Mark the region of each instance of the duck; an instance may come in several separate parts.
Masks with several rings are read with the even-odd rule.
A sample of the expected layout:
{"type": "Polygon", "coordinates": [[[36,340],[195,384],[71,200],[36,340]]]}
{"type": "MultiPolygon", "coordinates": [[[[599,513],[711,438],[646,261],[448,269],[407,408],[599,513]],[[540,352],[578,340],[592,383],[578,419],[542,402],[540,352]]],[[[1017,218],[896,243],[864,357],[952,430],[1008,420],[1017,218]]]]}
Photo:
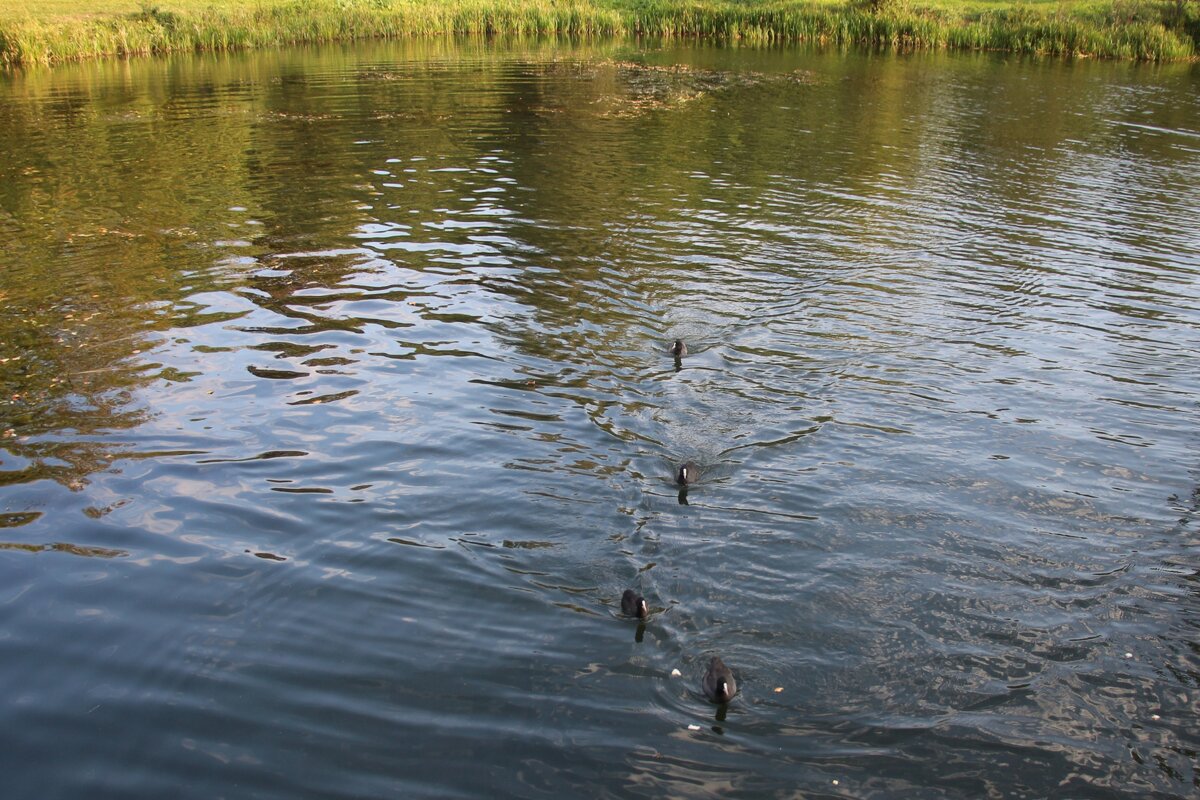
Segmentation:
{"type": "Polygon", "coordinates": [[[684,486],[695,483],[699,480],[701,470],[698,465],[691,461],[687,461],[679,466],[676,476],[676,482],[684,486]]]}
{"type": "Polygon", "coordinates": [[[621,604],[622,612],[629,616],[634,616],[638,618],[644,618],[648,616],[648,606],[644,597],[630,589],[626,589],[623,594],[621,600],[621,604]]]}
{"type": "Polygon", "coordinates": [[[687,347],[685,343],[682,339],[676,339],[670,349],[670,353],[677,359],[684,358],[687,354],[687,347]]]}
{"type": "Polygon", "coordinates": [[[702,687],[705,695],[712,702],[721,704],[729,702],[737,693],[737,685],[731,670],[725,665],[719,657],[714,656],[711,660],[707,671],[702,679],[702,687]]]}

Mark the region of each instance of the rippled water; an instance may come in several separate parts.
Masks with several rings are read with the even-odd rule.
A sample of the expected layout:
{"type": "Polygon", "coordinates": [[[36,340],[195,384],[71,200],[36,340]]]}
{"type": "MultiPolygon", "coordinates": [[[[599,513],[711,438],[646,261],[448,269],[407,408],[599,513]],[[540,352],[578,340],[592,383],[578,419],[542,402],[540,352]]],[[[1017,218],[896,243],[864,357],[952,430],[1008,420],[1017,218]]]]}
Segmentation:
{"type": "Polygon", "coordinates": [[[4,795],[9,798],[511,796],[1186,797],[1198,789],[1200,413],[1200,69],[1127,64],[727,49],[431,42],[86,65],[0,77],[0,710],[4,795]],[[726,709],[705,702],[698,680],[713,653],[733,667],[742,691],[726,709]],[[644,626],[619,616],[622,589],[643,591],[654,613],[644,626]],[[681,495],[671,473],[686,458],[704,467],[703,481],[681,495]],[[677,336],[691,351],[677,365],[666,350],[677,336]]]}

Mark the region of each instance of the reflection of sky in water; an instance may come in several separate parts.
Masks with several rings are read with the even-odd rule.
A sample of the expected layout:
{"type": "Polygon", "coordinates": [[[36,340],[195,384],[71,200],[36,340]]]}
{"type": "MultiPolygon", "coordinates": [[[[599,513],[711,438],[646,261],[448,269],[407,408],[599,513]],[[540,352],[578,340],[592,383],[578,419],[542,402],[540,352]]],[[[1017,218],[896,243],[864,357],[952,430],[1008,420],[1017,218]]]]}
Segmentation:
{"type": "MultiPolygon", "coordinates": [[[[0,277],[0,528],[0,604],[11,616],[0,644],[16,692],[0,714],[26,734],[8,755],[24,788],[50,742],[110,765],[127,762],[105,731],[119,722],[143,751],[133,795],[187,780],[199,797],[245,785],[251,794],[516,793],[770,794],[838,785],[857,793],[1187,793],[1194,771],[1196,465],[1197,235],[1184,224],[1200,207],[1183,72],[1126,72],[1107,64],[1005,66],[980,58],[829,58],[762,51],[681,51],[695,72],[642,69],[625,60],[552,61],[476,51],[426,72],[393,63],[410,43],[367,48],[349,65],[334,51],[175,62],[187,77],[167,83],[143,61],[129,87],[81,67],[7,83],[0,157],[19,167],[1,196],[14,265],[0,277]],[[695,683],[715,652],[735,668],[743,692],[720,720],[695,683]],[[624,586],[643,591],[655,613],[636,631],[615,613],[624,586]],[[705,469],[682,503],[672,476],[682,458],[705,469]],[[678,370],[666,348],[678,336],[690,347],[678,370]],[[140,111],[114,128],[113,108],[140,111]]],[[[65,794],[93,773],[55,773],[65,794]]]]}

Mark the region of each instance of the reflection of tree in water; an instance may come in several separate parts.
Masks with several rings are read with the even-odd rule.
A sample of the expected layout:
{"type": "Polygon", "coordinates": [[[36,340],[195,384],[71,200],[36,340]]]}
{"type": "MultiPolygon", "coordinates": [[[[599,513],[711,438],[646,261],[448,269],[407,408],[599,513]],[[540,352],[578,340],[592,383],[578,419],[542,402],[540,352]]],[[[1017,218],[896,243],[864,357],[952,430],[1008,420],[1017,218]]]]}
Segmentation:
{"type": "Polygon", "coordinates": [[[41,307],[7,305],[0,310],[0,428],[4,432],[0,445],[15,457],[18,468],[4,471],[0,484],[16,484],[51,478],[72,489],[83,488],[88,474],[105,468],[120,452],[102,439],[114,430],[133,428],[146,420],[147,411],[131,406],[132,392],[155,377],[151,368],[137,363],[135,356],[146,346],[145,323],[127,310],[104,308],[98,299],[91,303],[41,307]]]}
{"type": "Polygon", "coordinates": [[[74,490],[84,486],[90,473],[104,469],[124,451],[106,440],[112,431],[132,429],[148,419],[148,411],[134,406],[134,393],[154,379],[185,380],[189,377],[145,361],[155,332],[198,322],[178,301],[189,293],[223,286],[228,280],[210,245],[230,232],[195,195],[197,185],[206,187],[224,210],[243,176],[211,165],[228,165],[228,153],[242,149],[244,122],[235,114],[218,115],[202,126],[186,112],[189,94],[220,81],[220,67],[191,64],[193,71],[156,69],[151,63],[140,64],[136,81],[118,73],[129,67],[103,64],[26,75],[0,86],[0,232],[9,261],[0,276],[0,448],[6,451],[0,483],[13,484],[52,479],[74,490]]]}
{"type": "Polygon", "coordinates": [[[705,303],[687,292],[697,250],[705,244],[694,239],[711,186],[688,175],[713,172],[713,158],[728,158],[721,170],[739,175],[739,185],[730,188],[729,202],[757,203],[771,176],[760,154],[788,152],[782,126],[765,124],[777,92],[789,92],[812,80],[805,72],[770,75],[682,65],[660,66],[617,60],[558,62],[528,68],[525,79],[501,84],[509,125],[496,128],[480,140],[480,150],[503,153],[508,162],[503,171],[525,191],[512,194],[505,232],[521,243],[515,258],[541,268],[486,284],[530,309],[533,324],[505,320],[496,333],[530,355],[562,361],[565,354],[576,354],[575,364],[634,367],[636,362],[608,363],[623,353],[633,356],[663,334],[673,312],[686,309],[703,314],[705,303]],[[738,96],[737,113],[717,113],[723,98],[738,96]]]}
{"type": "MultiPolygon", "coordinates": [[[[1036,81],[1014,82],[1005,95],[993,96],[990,82],[968,80],[982,67],[968,63],[947,66],[960,81],[931,80],[922,64],[849,60],[841,73],[810,87],[803,76],[762,76],[700,67],[652,66],[614,60],[588,63],[557,62],[500,85],[511,124],[486,131],[479,138],[480,151],[504,154],[504,173],[525,191],[509,194],[503,233],[519,243],[507,251],[521,273],[478,277],[479,284],[516,302],[524,313],[494,323],[495,337],[544,364],[528,366],[527,378],[577,390],[643,370],[646,349],[678,320],[726,310],[749,319],[787,290],[786,281],[808,271],[818,280],[850,264],[862,279],[874,253],[904,254],[914,208],[896,198],[937,178],[938,160],[981,151],[1012,159],[1016,143],[1035,141],[1045,174],[1053,174],[1076,127],[1073,116],[1081,76],[1063,72],[1048,89],[1067,103],[1037,102],[1039,124],[1030,127],[1027,116],[990,111],[1029,103],[1029,95],[1048,88],[1036,81]],[[779,263],[776,286],[752,285],[745,270],[732,270],[729,285],[722,287],[721,261],[744,263],[765,251],[779,263]],[[839,215],[843,223],[808,253],[790,235],[839,215]],[[833,203],[828,187],[843,191],[846,199],[833,203]],[[786,203],[765,203],[773,194],[787,194],[786,203]],[[705,271],[703,288],[688,274],[705,271]]],[[[1057,191],[1055,182],[1021,175],[994,185],[996,193],[1057,191]]],[[[603,411],[603,401],[586,403],[595,414],[603,411]]],[[[1002,172],[985,162],[974,169],[1002,172]]]]}
{"type": "MultiPolygon", "coordinates": [[[[480,151],[502,153],[506,161],[502,172],[523,190],[504,196],[507,214],[495,218],[517,245],[506,252],[522,269],[519,274],[481,275],[478,282],[529,311],[527,316],[497,320],[492,333],[522,354],[556,365],[552,375],[527,375],[573,392],[596,389],[616,377],[628,383],[646,367],[647,350],[667,345],[667,330],[681,318],[703,328],[716,314],[706,299],[689,295],[697,250],[704,244],[693,239],[710,185],[687,175],[711,171],[713,162],[747,126],[745,118],[713,113],[715,104],[732,91],[751,93],[750,107],[762,92],[791,91],[809,79],[800,73],[774,76],[683,66],[663,67],[608,60],[596,62],[560,62],[528,67],[522,78],[500,85],[509,124],[490,131],[479,142],[480,151]]],[[[760,148],[777,153],[776,142],[747,141],[745,151],[732,151],[727,169],[739,173],[748,183],[733,188],[733,201],[756,202],[768,175],[757,164],[760,148]]],[[[628,391],[621,391],[623,409],[634,413],[648,404],[628,391]]],[[[594,415],[603,416],[611,397],[594,402],[581,399],[594,415]]],[[[772,127],[755,118],[748,129],[765,132],[772,127]]],[[[474,190],[485,190],[490,179],[478,174],[474,190]]]]}
{"type": "Polygon", "coordinates": [[[97,558],[119,558],[129,555],[126,551],[108,548],[85,546],[59,542],[43,544],[0,542],[0,550],[13,550],[33,553],[48,552],[66,553],[79,556],[97,558]]]}
{"type": "MultiPolygon", "coordinates": [[[[550,380],[579,391],[615,375],[623,379],[644,369],[646,349],[675,321],[726,310],[753,313],[762,297],[744,291],[744,308],[696,293],[688,272],[707,268],[705,254],[738,259],[745,244],[784,251],[793,244],[768,229],[706,231],[713,198],[730,221],[744,204],[750,216],[767,216],[762,198],[774,185],[876,187],[882,174],[910,183],[925,170],[928,153],[1030,134],[988,108],[1026,102],[1019,87],[1001,99],[960,97],[978,89],[928,80],[920,63],[849,60],[831,80],[810,87],[808,75],[728,71],[704,64],[660,66],[615,58],[613,49],[520,55],[441,42],[388,45],[389,68],[332,50],[317,58],[270,52],[246,60],[177,58],[163,71],[148,63],[94,68],[137,71],[136,79],[82,80],[69,69],[17,78],[0,89],[0,235],[18,268],[0,276],[0,335],[0,378],[4,447],[68,482],[57,459],[94,470],[105,463],[82,439],[107,429],[137,426],[145,413],[129,408],[129,394],[153,372],[133,364],[145,332],[204,323],[185,309],[188,294],[249,283],[261,307],[308,324],[279,334],[390,324],[389,319],[349,320],[319,308],[328,298],[303,294],[308,287],[336,287],[363,264],[363,253],[329,255],[367,224],[411,227],[407,240],[469,243],[483,234],[508,240],[490,246],[514,268],[496,273],[444,254],[380,250],[380,259],[405,270],[454,269],[454,281],[474,281],[518,310],[488,325],[495,337],[523,354],[557,366],[550,380]],[[377,175],[391,159],[429,158],[415,175],[377,175]],[[242,267],[221,264],[213,245],[230,237],[245,242],[230,251],[246,258],[242,267]],[[491,229],[425,229],[451,217],[496,223],[491,229]],[[797,130],[829,137],[822,159],[813,159],[797,130]],[[262,226],[231,229],[233,203],[243,204],[262,226]],[[354,77],[353,94],[327,91],[330,73],[354,77]],[[846,119],[861,135],[841,139],[829,120],[846,119]],[[31,440],[70,430],[78,445],[31,440]],[[434,173],[434,159],[468,173],[434,173]],[[905,124],[917,112],[939,124],[905,124]],[[965,118],[959,106],[982,109],[965,118]]],[[[1077,115],[1048,102],[1035,132],[1049,161],[1078,124],[1077,115]]],[[[903,221],[901,204],[841,211],[854,217],[853,237],[867,241],[903,221]]],[[[410,310],[431,320],[451,303],[440,296],[410,310]]],[[[400,303],[410,296],[397,290],[373,297],[400,303]]],[[[1076,79],[1064,72],[1060,95],[1069,97],[1076,79]]],[[[707,274],[708,291],[722,290],[718,276],[707,274]]],[[[639,398],[624,394],[625,409],[635,410],[639,398]]],[[[610,397],[588,405],[600,413],[610,397]]]]}

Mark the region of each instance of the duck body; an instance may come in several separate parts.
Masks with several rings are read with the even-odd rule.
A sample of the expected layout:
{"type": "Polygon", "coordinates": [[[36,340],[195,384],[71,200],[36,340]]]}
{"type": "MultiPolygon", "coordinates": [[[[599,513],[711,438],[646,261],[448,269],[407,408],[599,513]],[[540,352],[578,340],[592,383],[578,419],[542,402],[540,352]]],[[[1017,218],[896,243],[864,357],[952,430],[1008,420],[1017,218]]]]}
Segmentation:
{"type": "Polygon", "coordinates": [[[677,359],[682,358],[687,355],[687,347],[685,343],[682,339],[676,339],[670,349],[670,353],[677,359]]]}
{"type": "Polygon", "coordinates": [[[680,465],[676,475],[676,482],[681,485],[691,485],[699,480],[701,470],[693,461],[687,461],[680,465]]]}
{"type": "Polygon", "coordinates": [[[638,594],[631,589],[626,589],[623,594],[621,600],[621,604],[622,612],[626,615],[644,619],[648,614],[648,606],[644,597],[638,594]]]}
{"type": "Polygon", "coordinates": [[[707,671],[702,680],[702,686],[704,693],[709,700],[715,703],[726,703],[737,694],[737,685],[731,670],[724,664],[720,658],[714,656],[711,660],[707,671]]]}

